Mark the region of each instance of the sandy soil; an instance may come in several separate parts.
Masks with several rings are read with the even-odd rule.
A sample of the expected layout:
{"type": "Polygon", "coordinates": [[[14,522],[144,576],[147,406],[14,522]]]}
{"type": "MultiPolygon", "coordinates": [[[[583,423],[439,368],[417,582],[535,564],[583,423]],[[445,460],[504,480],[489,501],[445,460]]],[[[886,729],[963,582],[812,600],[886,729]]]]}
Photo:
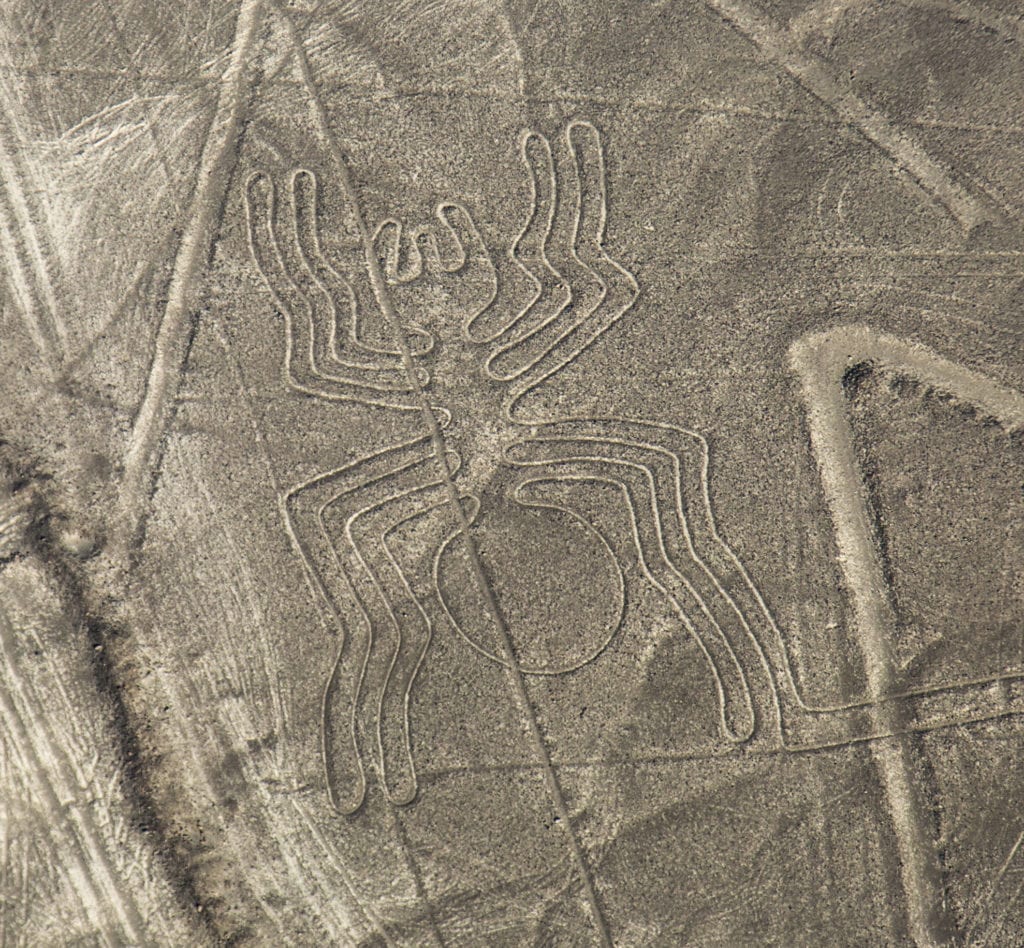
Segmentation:
{"type": "Polygon", "coordinates": [[[0,945],[1002,945],[1024,943],[1021,891],[1024,568],[1024,18],[1012,0],[726,0],[558,2],[8,0],[0,21],[0,945]]]}

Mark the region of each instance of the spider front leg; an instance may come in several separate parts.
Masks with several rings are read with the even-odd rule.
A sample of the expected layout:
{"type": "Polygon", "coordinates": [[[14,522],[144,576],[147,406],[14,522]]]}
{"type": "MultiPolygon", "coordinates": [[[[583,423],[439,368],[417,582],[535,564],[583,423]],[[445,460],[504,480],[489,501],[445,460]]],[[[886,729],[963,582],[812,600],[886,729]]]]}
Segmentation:
{"type": "Polygon", "coordinates": [[[419,225],[408,231],[398,219],[390,218],[380,222],[373,235],[374,249],[388,283],[393,287],[399,313],[416,313],[418,317],[435,323],[445,339],[451,342],[465,335],[465,327],[493,302],[497,292],[496,272],[489,253],[470,212],[463,204],[443,200],[435,209],[435,222],[419,225]]]}
{"type": "Polygon", "coordinates": [[[553,479],[599,479],[618,487],[630,518],[635,546],[644,576],[665,596],[704,654],[720,700],[722,733],[730,741],[744,741],[754,735],[758,713],[770,718],[773,731],[777,726],[777,710],[768,662],[736,595],[749,581],[741,568],[723,572],[723,563],[739,562],[716,533],[707,490],[707,444],[697,433],[666,425],[622,419],[577,419],[535,426],[531,434],[509,448],[505,457],[514,466],[534,469],[553,479]]]}
{"type": "Polygon", "coordinates": [[[490,309],[510,308],[511,315],[482,314],[469,328],[472,341],[493,344],[485,368],[491,379],[510,383],[504,411],[515,418],[517,403],[584,352],[632,307],[640,291],[635,277],[606,252],[607,195],[604,149],[598,129],[589,122],[576,120],[566,125],[563,156],[557,163],[549,140],[538,132],[526,132],[521,141],[521,154],[532,191],[526,223],[508,253],[514,265],[532,286],[525,295],[505,294],[490,309]],[[479,328],[486,324],[500,327],[489,334],[479,328]]]}
{"type": "MultiPolygon", "coordinates": [[[[282,208],[273,179],[258,171],[246,183],[245,194],[250,250],[264,281],[285,320],[286,334],[284,367],[287,385],[298,391],[328,400],[351,401],[410,410],[417,408],[410,394],[429,379],[425,369],[417,368],[413,377],[406,371],[400,355],[376,350],[363,344],[358,337],[358,311],[352,287],[328,261],[321,242],[319,186],[314,173],[299,168],[292,176],[288,206],[282,208]]],[[[421,330],[414,330],[409,342],[413,355],[423,355],[431,347],[434,340],[421,330]]]]}
{"type": "Polygon", "coordinates": [[[366,790],[365,761],[369,752],[378,759],[384,791],[396,803],[408,803],[416,794],[416,779],[411,756],[407,698],[431,635],[429,624],[383,539],[391,525],[409,514],[409,508],[433,507],[443,495],[444,476],[427,436],[385,450],[298,485],[285,496],[283,506],[287,529],[306,567],[309,581],[344,634],[324,692],[322,730],[324,764],[330,801],[342,813],[353,813],[362,805],[366,790]]]}

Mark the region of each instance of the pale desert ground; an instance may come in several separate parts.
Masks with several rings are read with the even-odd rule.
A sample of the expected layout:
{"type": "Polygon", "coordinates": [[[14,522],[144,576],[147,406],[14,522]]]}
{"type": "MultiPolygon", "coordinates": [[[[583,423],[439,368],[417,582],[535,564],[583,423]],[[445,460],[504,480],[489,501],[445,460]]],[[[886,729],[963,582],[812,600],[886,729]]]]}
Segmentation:
{"type": "Polygon", "coordinates": [[[1024,11],[1015,0],[217,0],[6,0],[0,21],[0,945],[703,946],[1024,945],[1024,111],[1024,11]]]}

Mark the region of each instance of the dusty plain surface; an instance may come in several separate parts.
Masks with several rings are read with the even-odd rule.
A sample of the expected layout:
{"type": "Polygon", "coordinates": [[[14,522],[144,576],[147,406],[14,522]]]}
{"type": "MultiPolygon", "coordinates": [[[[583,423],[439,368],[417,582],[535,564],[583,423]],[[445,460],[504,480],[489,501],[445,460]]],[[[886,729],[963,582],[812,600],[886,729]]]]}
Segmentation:
{"type": "Polygon", "coordinates": [[[6,0],[0,21],[0,945],[696,945],[1024,945],[1024,174],[1024,14],[1016,0],[436,0],[178,0],[6,0]]]}

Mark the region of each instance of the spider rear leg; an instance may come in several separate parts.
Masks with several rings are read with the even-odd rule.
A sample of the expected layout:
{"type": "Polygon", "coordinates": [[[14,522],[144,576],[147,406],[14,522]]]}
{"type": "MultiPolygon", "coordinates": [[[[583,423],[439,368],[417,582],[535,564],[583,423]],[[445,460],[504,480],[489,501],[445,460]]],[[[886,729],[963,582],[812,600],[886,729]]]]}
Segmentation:
{"type": "Polygon", "coordinates": [[[703,505],[703,492],[695,499],[683,469],[692,466],[678,440],[694,435],[681,429],[662,430],[656,425],[619,420],[583,419],[538,426],[531,435],[510,448],[506,457],[513,465],[540,469],[556,477],[600,479],[619,488],[630,516],[637,553],[646,579],[661,591],[695,639],[708,664],[719,696],[722,734],[735,743],[753,737],[759,712],[777,721],[774,692],[764,654],[745,617],[724,584],[702,557],[695,544],[689,509],[703,505]]]}
{"type": "Polygon", "coordinates": [[[631,458],[649,471],[665,522],[664,540],[670,559],[684,572],[706,601],[713,607],[751,681],[757,701],[775,738],[779,736],[779,699],[788,667],[781,633],[762,595],[741,560],[719,532],[712,503],[710,485],[711,454],[707,440],[696,431],[667,423],[627,418],[575,418],[539,425],[531,429],[536,439],[574,443],[578,449],[631,458]]]}
{"type": "MultiPolygon", "coordinates": [[[[332,536],[345,536],[345,558],[352,560],[358,576],[354,587],[371,619],[372,634],[366,674],[357,704],[357,733],[363,733],[363,745],[374,744],[384,791],[391,802],[404,806],[416,797],[417,781],[411,746],[409,709],[411,690],[434,632],[431,617],[413,590],[406,566],[388,542],[389,535],[413,518],[428,518],[436,544],[455,519],[445,484],[439,480],[425,482],[422,466],[414,466],[368,488],[357,497],[346,498],[338,510],[325,509],[325,521],[329,526],[335,516],[345,517],[342,529],[328,529],[332,536]]],[[[425,564],[434,550],[420,550],[419,559],[425,564]]],[[[454,470],[458,459],[448,460],[454,470]]]]}
{"type": "Polygon", "coordinates": [[[374,631],[372,618],[352,582],[359,574],[359,562],[340,556],[323,518],[326,507],[345,503],[365,506],[366,491],[409,470],[415,470],[424,485],[437,477],[439,469],[429,438],[424,436],[382,451],[320,475],[294,487],[282,498],[282,511],[286,528],[303,562],[310,585],[341,633],[338,651],[322,696],[322,751],[328,791],[333,807],[346,814],[359,809],[365,796],[366,779],[357,726],[358,697],[365,676],[374,631]]]}

